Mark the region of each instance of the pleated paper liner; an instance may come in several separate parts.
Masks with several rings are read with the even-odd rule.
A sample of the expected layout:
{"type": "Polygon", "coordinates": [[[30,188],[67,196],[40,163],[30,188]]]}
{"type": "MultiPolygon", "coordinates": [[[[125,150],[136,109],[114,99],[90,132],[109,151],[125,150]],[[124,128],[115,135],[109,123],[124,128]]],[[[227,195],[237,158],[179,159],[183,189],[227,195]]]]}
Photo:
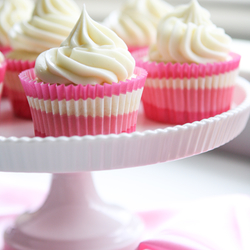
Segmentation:
{"type": "Polygon", "coordinates": [[[160,122],[172,124],[184,124],[190,122],[198,121],[221,113],[229,110],[231,104],[233,91],[235,84],[235,80],[238,73],[239,64],[240,60],[240,56],[234,53],[230,53],[231,59],[227,61],[210,64],[201,64],[159,63],[147,61],[147,56],[148,50],[144,49],[133,53],[137,66],[143,68],[148,71],[148,77],[146,81],[142,98],[145,113],[148,118],[160,122]]]}
{"type": "Polygon", "coordinates": [[[1,101],[3,89],[3,82],[0,82],[0,103],[1,105],[1,101]]]}
{"type": "MultiPolygon", "coordinates": [[[[0,50],[3,54],[4,55],[12,50],[12,48],[8,46],[0,46],[0,50]]],[[[3,93],[2,91],[2,97],[7,97],[8,95],[7,91],[9,90],[7,88],[4,84],[3,86],[3,91],[2,89],[3,93]]]]}
{"type": "Polygon", "coordinates": [[[34,124],[34,128],[36,136],[52,136],[56,137],[61,136],[71,136],[76,135],[81,136],[86,135],[109,134],[113,133],[118,134],[124,132],[130,133],[136,130],[137,114],[147,73],[144,69],[136,68],[134,72],[136,77],[122,82],[110,84],[105,83],[102,85],[85,85],[87,86],[79,85],[76,86],[72,85],[67,86],[63,85],[38,82],[37,81],[34,69],[26,70],[20,74],[20,78],[31,109],[32,117],[34,124]]]}
{"type": "Polygon", "coordinates": [[[6,85],[7,89],[7,93],[12,105],[12,108],[15,115],[20,118],[31,119],[31,114],[28,102],[25,94],[20,80],[18,76],[22,71],[29,69],[34,67],[35,63],[35,61],[29,62],[31,61],[14,60],[10,59],[6,59],[7,64],[7,68],[5,76],[4,83],[6,85]]]}
{"type": "Polygon", "coordinates": [[[7,97],[8,95],[8,90],[6,86],[6,85],[3,84],[2,97],[7,97]]]}
{"type": "Polygon", "coordinates": [[[147,49],[148,49],[148,46],[128,46],[128,49],[130,53],[132,53],[138,50],[147,49]]]}
{"type": "Polygon", "coordinates": [[[6,70],[6,64],[7,66],[6,62],[4,62],[0,64],[0,101],[1,103],[1,99],[3,92],[3,82],[6,70]]]}
{"type": "Polygon", "coordinates": [[[12,50],[12,48],[8,46],[0,46],[0,53],[1,51],[4,55],[12,50]]]}

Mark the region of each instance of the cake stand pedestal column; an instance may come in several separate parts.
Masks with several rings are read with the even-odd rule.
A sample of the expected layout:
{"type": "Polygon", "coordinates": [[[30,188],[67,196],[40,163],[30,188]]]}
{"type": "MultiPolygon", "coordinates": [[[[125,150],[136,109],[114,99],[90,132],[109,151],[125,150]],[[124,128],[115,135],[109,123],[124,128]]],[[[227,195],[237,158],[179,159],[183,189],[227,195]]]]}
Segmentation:
{"type": "Polygon", "coordinates": [[[143,231],[143,225],[140,219],[123,209],[116,206],[108,205],[99,198],[95,190],[90,173],[83,171],[91,171],[128,168],[176,160],[209,151],[226,143],[238,136],[244,128],[248,120],[250,112],[250,83],[242,78],[237,78],[231,109],[219,115],[184,125],[170,126],[147,120],[141,108],[138,114],[137,131],[130,134],[125,133],[93,136],[86,136],[33,138],[30,132],[33,127],[31,122],[13,118],[7,106],[1,104],[1,108],[0,127],[1,131],[0,140],[0,171],[15,172],[54,173],[51,189],[47,199],[44,204],[38,211],[21,215],[17,220],[13,228],[8,229],[5,234],[5,240],[8,246],[16,250],[130,250],[134,250],[138,244],[143,231]]]}
{"type": "Polygon", "coordinates": [[[80,172],[82,173],[53,174],[52,184],[47,198],[42,207],[35,212],[23,214],[17,218],[14,227],[8,229],[5,233],[5,242],[11,249],[20,250],[81,250],[85,249],[92,250],[128,250],[135,249],[139,242],[143,229],[143,224],[140,219],[123,209],[117,206],[107,204],[100,199],[95,189],[91,174],[87,172],[80,172]]]}

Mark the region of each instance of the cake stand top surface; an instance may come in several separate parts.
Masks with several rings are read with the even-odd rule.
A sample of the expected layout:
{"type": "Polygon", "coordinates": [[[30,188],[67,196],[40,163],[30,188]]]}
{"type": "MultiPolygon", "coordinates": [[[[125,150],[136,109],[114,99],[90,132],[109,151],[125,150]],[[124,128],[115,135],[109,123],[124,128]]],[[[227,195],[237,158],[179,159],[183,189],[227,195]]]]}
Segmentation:
{"type": "Polygon", "coordinates": [[[220,146],[228,142],[237,136],[244,128],[247,122],[250,111],[250,83],[244,79],[239,77],[236,82],[232,105],[230,110],[214,117],[183,125],[171,126],[151,121],[144,116],[142,108],[138,115],[137,131],[130,134],[125,133],[117,135],[113,134],[107,135],[90,136],[58,137],[59,138],[50,137],[44,138],[34,137],[33,130],[33,125],[31,121],[23,120],[13,117],[7,100],[2,100],[1,106],[0,129],[0,171],[17,172],[37,172],[60,173],[117,169],[147,165],[179,159],[202,153],[220,146]]]}

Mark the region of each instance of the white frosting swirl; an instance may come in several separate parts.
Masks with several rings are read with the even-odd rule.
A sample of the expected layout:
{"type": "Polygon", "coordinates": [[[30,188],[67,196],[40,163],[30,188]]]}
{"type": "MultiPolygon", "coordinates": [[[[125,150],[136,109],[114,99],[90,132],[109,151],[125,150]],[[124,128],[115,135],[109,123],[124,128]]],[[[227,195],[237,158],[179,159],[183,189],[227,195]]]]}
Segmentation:
{"type": "Polygon", "coordinates": [[[32,17],[28,22],[21,22],[14,25],[9,34],[11,45],[14,50],[21,50],[40,53],[50,48],[56,47],[60,46],[61,42],[67,37],[74,26],[80,14],[80,10],[76,4],[73,0],[38,0],[35,7],[32,17]]]}
{"type": "Polygon", "coordinates": [[[20,21],[27,20],[31,17],[34,6],[33,1],[29,0],[2,0],[0,3],[0,42],[1,46],[9,46],[10,44],[8,36],[8,33],[14,24],[20,21]]]}
{"type": "Polygon", "coordinates": [[[196,0],[192,0],[189,5],[183,5],[175,8],[175,10],[163,18],[158,27],[157,34],[157,42],[151,48],[149,54],[150,60],[155,61],[187,63],[210,63],[227,60],[229,58],[230,46],[232,41],[230,37],[226,34],[224,30],[215,26],[211,21],[209,12],[200,6],[196,0]]]}
{"type": "Polygon", "coordinates": [[[123,7],[117,11],[112,12],[104,21],[104,25],[105,25],[111,29],[120,37],[121,37],[128,46],[147,46],[151,44],[155,41],[156,33],[156,29],[160,19],[174,8],[163,0],[129,0],[123,7]]]}
{"type": "Polygon", "coordinates": [[[36,61],[35,70],[37,77],[44,82],[64,84],[68,84],[71,83],[84,85],[89,84],[93,85],[97,84],[108,83],[123,81],[132,76],[136,62],[128,51],[126,44],[113,32],[106,27],[92,20],[87,13],[84,7],[81,15],[77,23],[69,36],[61,45],[61,47],[51,49],[40,54],[36,61]]]}

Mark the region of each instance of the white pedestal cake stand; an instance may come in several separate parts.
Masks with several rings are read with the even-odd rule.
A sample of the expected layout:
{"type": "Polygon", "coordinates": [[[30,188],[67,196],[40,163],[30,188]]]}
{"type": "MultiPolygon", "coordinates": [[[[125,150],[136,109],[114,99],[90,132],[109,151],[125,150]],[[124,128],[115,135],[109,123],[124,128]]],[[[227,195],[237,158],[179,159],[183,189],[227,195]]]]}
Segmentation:
{"type": "Polygon", "coordinates": [[[143,110],[139,112],[137,131],[131,134],[88,136],[80,137],[41,138],[33,137],[33,131],[32,122],[15,118],[11,115],[9,106],[6,100],[2,100],[2,107],[0,123],[0,171],[19,172],[46,172],[53,173],[53,177],[50,191],[46,201],[38,211],[19,216],[12,228],[7,229],[5,233],[5,240],[9,249],[24,250],[81,250],[85,249],[92,250],[133,250],[137,246],[143,231],[143,223],[135,216],[122,208],[104,203],[98,196],[94,187],[90,171],[117,169],[146,165],[175,160],[205,152],[226,143],[234,138],[245,128],[250,112],[250,83],[238,77],[231,110],[222,114],[197,122],[180,126],[168,126],[148,120],[143,114],[143,110]]]}

